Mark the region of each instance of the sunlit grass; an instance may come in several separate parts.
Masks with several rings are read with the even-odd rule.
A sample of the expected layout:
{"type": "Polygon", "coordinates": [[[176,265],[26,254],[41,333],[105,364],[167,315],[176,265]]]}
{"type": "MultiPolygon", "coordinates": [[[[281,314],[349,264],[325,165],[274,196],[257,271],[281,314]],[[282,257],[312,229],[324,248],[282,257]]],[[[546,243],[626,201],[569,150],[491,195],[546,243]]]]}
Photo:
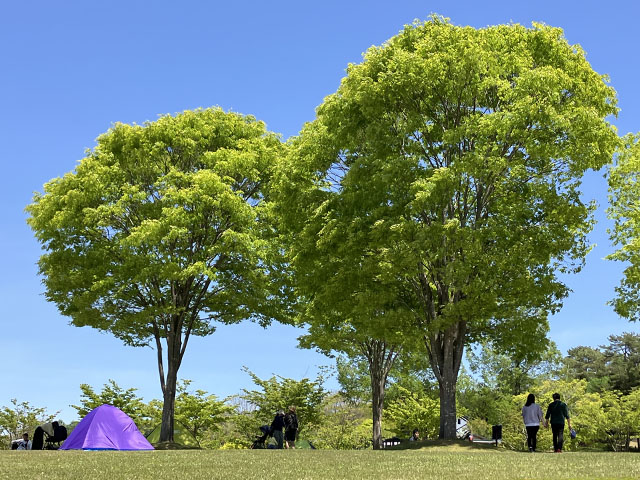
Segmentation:
{"type": "Polygon", "coordinates": [[[0,479],[154,479],[292,479],[446,479],[574,479],[597,478],[640,479],[640,454],[629,453],[583,452],[557,454],[547,453],[534,454],[513,452],[498,448],[470,448],[463,445],[431,444],[405,450],[368,451],[274,450],[247,450],[225,451],[197,450],[134,452],[90,451],[0,451],[0,479]]]}

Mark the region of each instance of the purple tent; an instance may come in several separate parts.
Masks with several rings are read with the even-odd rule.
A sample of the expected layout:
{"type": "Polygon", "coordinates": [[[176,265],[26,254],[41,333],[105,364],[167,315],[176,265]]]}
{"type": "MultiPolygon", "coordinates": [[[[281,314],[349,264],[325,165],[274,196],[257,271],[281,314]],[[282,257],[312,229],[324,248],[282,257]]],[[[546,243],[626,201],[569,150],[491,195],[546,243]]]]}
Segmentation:
{"type": "Polygon", "coordinates": [[[106,404],[92,410],[81,420],[61,446],[61,450],[79,449],[88,450],[153,450],[153,447],[140,432],[132,419],[118,408],[106,404]]]}

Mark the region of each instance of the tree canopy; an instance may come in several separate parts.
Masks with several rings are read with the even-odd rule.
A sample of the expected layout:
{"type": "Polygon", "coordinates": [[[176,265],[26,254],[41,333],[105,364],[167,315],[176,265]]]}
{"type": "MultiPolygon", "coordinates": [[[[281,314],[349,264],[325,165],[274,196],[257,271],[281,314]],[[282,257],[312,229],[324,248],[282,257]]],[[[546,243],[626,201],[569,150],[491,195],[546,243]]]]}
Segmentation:
{"type": "Polygon", "coordinates": [[[604,77],[593,71],[580,47],[568,44],[560,29],[535,24],[532,29],[513,24],[484,28],[458,27],[439,17],[410,25],[383,45],[369,49],[360,65],[350,65],[337,93],[328,96],[317,111],[317,120],[306,125],[293,146],[281,185],[283,219],[294,231],[290,258],[296,273],[296,286],[311,319],[334,309],[349,318],[364,318],[367,313],[373,321],[411,318],[412,328],[402,322],[401,334],[422,339],[440,387],[440,437],[455,438],[455,385],[465,345],[485,338],[526,351],[534,338],[524,332],[538,332],[548,313],[557,310],[568,291],[556,272],[578,272],[589,249],[586,236],[591,228],[593,205],[580,200],[580,178],[587,169],[598,169],[611,161],[619,137],[605,118],[617,112],[615,94],[604,77]]]}

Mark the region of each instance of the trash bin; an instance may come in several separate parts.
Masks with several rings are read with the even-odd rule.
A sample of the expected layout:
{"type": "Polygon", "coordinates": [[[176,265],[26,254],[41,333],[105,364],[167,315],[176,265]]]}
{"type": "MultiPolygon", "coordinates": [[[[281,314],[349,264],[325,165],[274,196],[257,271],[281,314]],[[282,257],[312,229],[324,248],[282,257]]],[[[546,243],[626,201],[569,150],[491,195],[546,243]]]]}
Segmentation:
{"type": "Polygon", "coordinates": [[[492,428],[492,440],[494,440],[497,445],[498,440],[502,440],[502,425],[493,425],[492,428]]]}

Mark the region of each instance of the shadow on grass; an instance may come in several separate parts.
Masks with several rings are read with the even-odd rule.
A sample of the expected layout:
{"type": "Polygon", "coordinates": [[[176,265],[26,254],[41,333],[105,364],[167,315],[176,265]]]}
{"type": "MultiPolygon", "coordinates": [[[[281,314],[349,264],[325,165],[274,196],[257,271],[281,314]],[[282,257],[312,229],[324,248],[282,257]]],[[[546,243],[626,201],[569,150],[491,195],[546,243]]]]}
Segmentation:
{"type": "Polygon", "coordinates": [[[487,444],[474,443],[467,440],[444,440],[437,439],[433,440],[424,440],[412,442],[408,441],[403,441],[398,445],[386,447],[384,450],[422,450],[424,449],[440,451],[489,451],[493,452],[504,451],[504,449],[500,447],[496,447],[493,443],[487,444]]]}
{"type": "Polygon", "coordinates": [[[159,442],[151,444],[155,450],[200,450],[201,448],[197,446],[188,446],[173,442],[159,442]]]}

